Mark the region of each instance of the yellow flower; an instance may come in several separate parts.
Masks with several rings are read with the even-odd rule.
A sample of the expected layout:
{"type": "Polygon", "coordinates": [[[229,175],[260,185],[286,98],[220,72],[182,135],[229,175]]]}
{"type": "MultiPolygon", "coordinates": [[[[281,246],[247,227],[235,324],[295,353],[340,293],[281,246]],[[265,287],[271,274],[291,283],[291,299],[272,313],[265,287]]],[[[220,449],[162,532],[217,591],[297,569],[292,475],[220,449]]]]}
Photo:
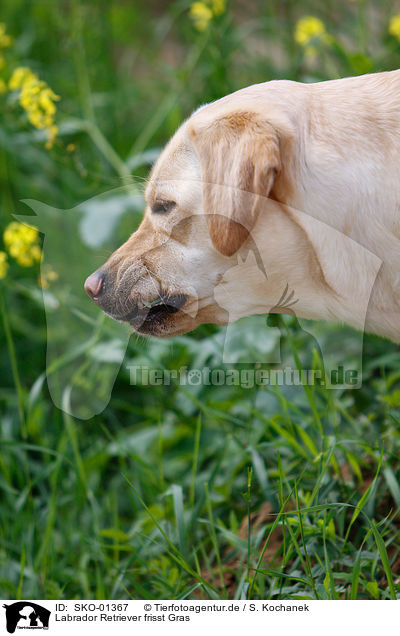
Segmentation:
{"type": "Polygon", "coordinates": [[[216,16],[221,15],[225,12],[226,6],[226,0],[212,0],[212,10],[214,15],[216,16]]]}
{"type": "Polygon", "coordinates": [[[213,14],[212,10],[203,2],[198,1],[193,3],[190,9],[190,15],[194,22],[195,27],[200,31],[206,30],[208,26],[210,21],[212,20],[213,14]]]}
{"type": "Polygon", "coordinates": [[[297,43],[305,48],[307,54],[314,56],[317,51],[315,44],[327,44],[332,40],[326,31],[324,23],[319,19],[313,16],[308,16],[300,19],[297,23],[295,29],[295,40],[297,43]]]}
{"type": "Polygon", "coordinates": [[[217,16],[223,14],[226,8],[226,0],[205,0],[203,1],[197,1],[192,4],[190,10],[190,16],[194,23],[195,28],[200,31],[203,31],[207,29],[214,16],[217,16]]]}
{"type": "Polygon", "coordinates": [[[36,77],[30,69],[25,67],[17,67],[14,71],[9,81],[9,87],[12,91],[20,89],[25,81],[30,81],[36,77]]]}
{"type": "Polygon", "coordinates": [[[10,255],[22,266],[29,267],[40,261],[42,257],[42,253],[39,241],[39,234],[37,228],[27,225],[15,222],[11,222],[7,227],[3,235],[4,243],[10,255]]]}
{"type": "Polygon", "coordinates": [[[6,252],[2,251],[0,251],[0,279],[2,279],[6,276],[9,265],[7,261],[7,256],[6,252]]]}
{"type": "Polygon", "coordinates": [[[396,39],[400,41],[400,14],[391,17],[389,25],[389,34],[393,35],[396,39]]]}
{"type": "Polygon", "coordinates": [[[0,48],[7,48],[11,45],[13,41],[12,37],[7,34],[6,33],[6,27],[4,23],[0,23],[0,48]]]}
{"type": "Polygon", "coordinates": [[[48,264],[46,264],[41,267],[41,273],[38,280],[39,286],[43,289],[47,289],[50,287],[50,283],[58,279],[58,273],[48,264]]]}
{"type": "Polygon", "coordinates": [[[29,121],[36,129],[46,129],[48,139],[46,143],[46,148],[51,148],[58,132],[58,128],[54,123],[56,112],[56,107],[54,102],[60,99],[50,88],[50,87],[28,68],[24,67],[19,67],[15,69],[9,82],[9,86],[10,90],[20,90],[19,100],[21,105],[26,112],[29,121]]]}
{"type": "Polygon", "coordinates": [[[59,130],[57,126],[53,124],[48,129],[48,137],[47,141],[45,145],[46,149],[51,149],[54,143],[54,142],[59,130]]]}

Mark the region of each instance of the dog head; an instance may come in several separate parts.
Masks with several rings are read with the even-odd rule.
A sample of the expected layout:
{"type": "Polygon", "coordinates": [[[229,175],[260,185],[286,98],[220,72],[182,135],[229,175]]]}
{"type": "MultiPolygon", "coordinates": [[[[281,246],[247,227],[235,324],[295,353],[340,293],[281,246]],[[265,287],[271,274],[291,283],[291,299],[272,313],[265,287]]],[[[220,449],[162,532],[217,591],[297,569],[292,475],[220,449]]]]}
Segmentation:
{"type": "MultiPolygon", "coordinates": [[[[218,304],[214,296],[215,287],[230,278],[224,277],[227,270],[237,265],[239,252],[246,254],[254,243],[254,231],[260,217],[269,216],[270,230],[263,239],[263,248],[268,253],[272,269],[280,272],[282,244],[279,234],[283,231],[282,220],[273,200],[285,177],[282,167],[281,142],[277,129],[259,114],[245,108],[222,108],[217,102],[200,109],[178,130],[154,166],[145,192],[146,210],[140,227],[109,259],[101,268],[86,280],[85,288],[90,297],[107,313],[117,320],[128,321],[138,333],[160,336],[170,336],[189,331],[203,323],[225,324],[229,319],[229,311],[218,304]]],[[[244,316],[255,308],[246,308],[246,286],[251,285],[251,281],[231,280],[228,296],[234,305],[242,304],[244,316]]],[[[275,304],[280,292],[274,288],[271,292],[271,305],[275,304]]]]}

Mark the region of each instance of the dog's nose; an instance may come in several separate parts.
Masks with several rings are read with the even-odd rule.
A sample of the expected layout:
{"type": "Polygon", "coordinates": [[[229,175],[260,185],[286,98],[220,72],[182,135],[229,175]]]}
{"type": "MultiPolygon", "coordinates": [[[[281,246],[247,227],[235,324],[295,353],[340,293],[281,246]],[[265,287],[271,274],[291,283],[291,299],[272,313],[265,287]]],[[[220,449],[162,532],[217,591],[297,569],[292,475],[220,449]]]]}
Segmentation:
{"type": "Polygon", "coordinates": [[[89,297],[96,301],[98,297],[102,290],[103,284],[104,279],[100,272],[95,272],[89,276],[86,280],[84,284],[84,288],[89,297]]]}

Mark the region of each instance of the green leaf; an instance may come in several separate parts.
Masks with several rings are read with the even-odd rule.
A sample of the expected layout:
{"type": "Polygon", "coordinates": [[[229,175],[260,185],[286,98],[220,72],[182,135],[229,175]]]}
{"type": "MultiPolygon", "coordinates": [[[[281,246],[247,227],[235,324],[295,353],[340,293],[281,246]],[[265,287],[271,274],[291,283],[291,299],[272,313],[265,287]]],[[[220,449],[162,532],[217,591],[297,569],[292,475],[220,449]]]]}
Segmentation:
{"type": "Polygon", "coordinates": [[[378,548],[380,556],[384,569],[388,583],[391,596],[394,601],[397,598],[391,571],[390,565],[389,558],[387,553],[385,544],[374,520],[372,520],[372,530],[376,544],[378,548]]]}
{"type": "Polygon", "coordinates": [[[359,580],[361,569],[361,547],[357,556],[357,558],[353,568],[352,577],[352,583],[350,597],[351,600],[357,600],[358,588],[359,580]]]}
{"type": "Polygon", "coordinates": [[[373,64],[369,58],[365,55],[360,53],[356,53],[348,56],[349,62],[350,60],[351,65],[356,73],[361,74],[370,73],[373,68],[373,64]]]}
{"type": "Polygon", "coordinates": [[[368,591],[375,600],[378,600],[379,598],[379,587],[376,581],[369,581],[366,586],[368,591]]]}
{"type": "Polygon", "coordinates": [[[376,473],[372,482],[362,496],[357,505],[355,509],[350,522],[346,534],[345,541],[346,543],[351,528],[353,524],[365,506],[374,487],[375,487],[379,473],[381,468],[383,456],[381,455],[379,463],[377,469],[376,473]]]}
{"type": "Polygon", "coordinates": [[[126,533],[116,528],[105,528],[100,531],[100,535],[105,538],[113,539],[115,542],[120,543],[129,542],[130,538],[126,533]]]}
{"type": "Polygon", "coordinates": [[[386,481],[397,507],[400,508],[400,489],[398,481],[391,467],[387,466],[383,471],[386,481]]]}

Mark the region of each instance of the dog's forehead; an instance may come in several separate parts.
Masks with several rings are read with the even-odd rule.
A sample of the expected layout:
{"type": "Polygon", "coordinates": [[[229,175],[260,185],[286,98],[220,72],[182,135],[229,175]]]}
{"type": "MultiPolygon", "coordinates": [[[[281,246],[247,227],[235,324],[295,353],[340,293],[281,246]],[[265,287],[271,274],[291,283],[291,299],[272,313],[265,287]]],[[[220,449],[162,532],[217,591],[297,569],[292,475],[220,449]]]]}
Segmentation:
{"type": "Polygon", "coordinates": [[[148,182],[145,193],[145,198],[149,203],[157,197],[162,195],[166,197],[173,196],[179,186],[189,182],[199,180],[200,174],[200,167],[193,149],[187,139],[185,133],[186,126],[183,125],[172,138],[163,151],[153,167],[148,182]]]}

